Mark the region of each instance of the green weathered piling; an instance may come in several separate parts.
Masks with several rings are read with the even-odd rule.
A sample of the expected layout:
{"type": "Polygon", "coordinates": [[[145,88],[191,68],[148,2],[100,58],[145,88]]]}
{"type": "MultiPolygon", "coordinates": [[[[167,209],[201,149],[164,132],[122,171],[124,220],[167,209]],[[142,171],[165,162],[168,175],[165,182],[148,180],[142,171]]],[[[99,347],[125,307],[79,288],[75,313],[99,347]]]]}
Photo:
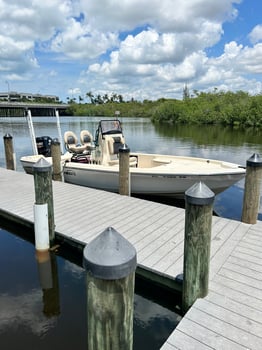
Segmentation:
{"type": "Polygon", "coordinates": [[[182,303],[183,312],[186,312],[193,304],[197,298],[206,296],[208,292],[209,271],[210,257],[211,230],[212,222],[212,215],[213,203],[215,195],[204,183],[198,182],[186,191],[185,196],[185,229],[184,252],[183,284],[182,303]]]}
{"type": "Polygon", "coordinates": [[[83,262],[87,272],[87,311],[88,315],[87,319],[88,327],[88,349],[91,350],[129,350],[133,349],[133,313],[134,283],[136,264],[136,250],[127,240],[110,226],[88,245],[84,248],[84,258],[83,262]]]}
{"type": "Polygon", "coordinates": [[[61,152],[60,143],[58,139],[53,139],[51,145],[51,152],[53,168],[53,180],[58,181],[62,181],[61,161],[61,152]]]}
{"type": "Polygon", "coordinates": [[[48,208],[48,219],[49,237],[50,247],[52,247],[54,243],[55,237],[54,210],[53,203],[52,177],[52,168],[51,164],[47,162],[44,158],[41,158],[33,167],[34,178],[35,194],[35,204],[47,204],[48,208]]]}
{"type": "Polygon", "coordinates": [[[10,170],[15,170],[15,159],[13,145],[13,137],[8,133],[6,134],[5,134],[3,138],[4,140],[5,155],[6,161],[6,168],[10,170]]]}
{"type": "Polygon", "coordinates": [[[126,144],[124,144],[119,150],[119,194],[124,195],[130,196],[130,179],[129,164],[129,160],[130,150],[126,144]]]}
{"type": "Polygon", "coordinates": [[[260,196],[262,176],[262,160],[258,154],[254,154],[246,161],[246,171],[245,184],[243,205],[242,214],[242,222],[252,224],[256,224],[257,220],[259,208],[260,196]]]}

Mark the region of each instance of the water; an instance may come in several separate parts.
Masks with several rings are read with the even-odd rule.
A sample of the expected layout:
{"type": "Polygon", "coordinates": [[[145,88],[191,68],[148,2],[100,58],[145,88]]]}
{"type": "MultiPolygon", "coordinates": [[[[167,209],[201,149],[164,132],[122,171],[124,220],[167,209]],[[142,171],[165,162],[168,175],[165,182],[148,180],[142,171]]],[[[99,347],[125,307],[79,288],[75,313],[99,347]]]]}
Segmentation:
{"type": "MultiPolygon", "coordinates": [[[[49,261],[44,263],[37,259],[33,244],[18,236],[11,234],[0,228],[0,274],[1,278],[0,291],[0,350],[50,349],[77,350],[87,349],[87,323],[86,300],[86,273],[81,266],[58,255],[50,254],[49,261]]],[[[134,302],[134,350],[145,349],[145,343],[147,349],[159,349],[176,326],[181,318],[174,310],[176,304],[175,297],[172,301],[173,307],[165,300],[166,296],[160,294],[157,301],[147,294],[140,281],[136,281],[136,290],[134,302]],[[158,301],[162,300],[164,304],[158,301]]]]}

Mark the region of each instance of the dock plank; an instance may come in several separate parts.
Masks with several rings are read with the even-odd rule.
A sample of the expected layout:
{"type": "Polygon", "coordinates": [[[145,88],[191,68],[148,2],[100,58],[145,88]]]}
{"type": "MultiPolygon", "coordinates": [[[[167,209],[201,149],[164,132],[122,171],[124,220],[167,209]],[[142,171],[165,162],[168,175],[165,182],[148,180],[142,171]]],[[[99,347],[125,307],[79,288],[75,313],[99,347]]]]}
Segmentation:
{"type": "Polygon", "coordinates": [[[235,264],[236,265],[240,267],[244,267],[248,266],[249,269],[256,272],[262,273],[262,265],[251,262],[248,258],[248,261],[246,258],[244,259],[240,257],[234,256],[236,255],[231,255],[227,261],[227,263],[235,264]]]}
{"type": "Polygon", "coordinates": [[[211,292],[222,295],[223,296],[230,301],[237,301],[239,305],[245,305],[251,308],[253,308],[257,310],[262,310],[262,300],[257,298],[246,291],[244,288],[240,289],[235,289],[230,286],[226,285],[223,281],[213,282],[213,281],[209,283],[209,292],[211,292]]]}
{"type": "MultiPolygon", "coordinates": [[[[201,316],[206,316],[206,314],[199,314],[198,310],[192,307],[190,311],[183,319],[177,327],[175,332],[171,335],[167,342],[170,344],[176,345],[177,340],[180,338],[179,349],[182,350],[194,349],[195,350],[215,349],[220,350],[246,350],[246,348],[234,341],[229,338],[225,337],[221,334],[202,325],[198,322],[201,316]],[[191,317],[197,321],[195,321],[190,319],[189,317],[191,317]],[[187,342],[185,342],[185,338],[189,338],[187,342]],[[193,347],[189,347],[189,343],[193,345],[193,347]],[[182,340],[181,335],[183,335],[182,340]]],[[[209,318],[209,322],[215,322],[215,319],[209,318]]],[[[160,350],[165,349],[165,346],[162,346],[160,350]]]]}
{"type": "Polygon", "coordinates": [[[257,308],[255,304],[249,305],[247,305],[243,303],[237,299],[226,297],[228,296],[222,295],[220,294],[215,291],[210,291],[208,295],[205,299],[205,300],[230,311],[237,315],[242,316],[240,317],[245,318],[245,322],[251,320],[255,322],[261,326],[262,324],[262,310],[257,308]]]}
{"type": "MultiPolygon", "coordinates": [[[[199,299],[196,307],[206,320],[206,325],[214,330],[214,321],[211,326],[209,323],[208,317],[216,319],[218,323],[216,331],[221,331],[226,326],[228,334],[224,331],[221,332],[223,336],[227,336],[227,338],[232,331],[235,335],[235,341],[239,342],[240,335],[238,331],[240,328],[243,332],[242,335],[244,339],[241,344],[247,346],[245,343],[247,341],[246,332],[255,336],[254,340],[257,345],[257,337],[261,343],[262,338],[262,333],[260,337],[256,336],[261,332],[261,323],[256,321],[253,314],[251,318],[246,315],[241,314],[241,309],[236,312],[228,309],[228,302],[223,305],[218,305],[213,303],[211,297],[209,300],[205,299],[199,299]],[[219,323],[226,324],[223,326],[219,323]]],[[[260,316],[259,313],[256,313],[257,316],[260,316]]]]}
{"type": "MultiPolygon", "coordinates": [[[[242,327],[237,324],[237,317],[234,317],[233,313],[223,308],[216,307],[210,303],[204,307],[207,302],[204,300],[198,299],[194,305],[193,312],[188,312],[187,319],[195,323],[200,325],[210,332],[214,333],[214,338],[221,338],[222,343],[220,349],[225,349],[226,340],[230,340],[230,345],[233,349],[233,343],[235,346],[239,346],[250,349],[261,349],[262,342],[262,338],[256,335],[250,333],[248,329],[249,322],[254,326],[256,322],[252,321],[247,322],[246,319],[242,321],[242,327]],[[246,330],[242,329],[243,326],[246,321],[246,326],[246,330]]],[[[205,339],[206,345],[214,346],[214,339],[205,339]]],[[[261,326],[260,326],[253,330],[261,332],[261,326]]],[[[240,323],[242,317],[238,316],[240,323]]],[[[216,342],[216,349],[217,347],[217,340],[216,342]]]]}

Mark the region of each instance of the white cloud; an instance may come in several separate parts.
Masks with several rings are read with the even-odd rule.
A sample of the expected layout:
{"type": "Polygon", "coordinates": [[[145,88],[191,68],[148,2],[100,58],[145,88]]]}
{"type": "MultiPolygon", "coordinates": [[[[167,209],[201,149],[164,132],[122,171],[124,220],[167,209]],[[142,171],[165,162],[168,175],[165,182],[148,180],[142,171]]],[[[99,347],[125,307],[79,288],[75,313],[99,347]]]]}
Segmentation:
{"type": "Polygon", "coordinates": [[[81,91],[80,88],[76,87],[74,88],[70,88],[67,92],[68,95],[74,97],[77,95],[81,95],[81,91]]]}
{"type": "Polygon", "coordinates": [[[73,59],[80,60],[94,58],[106,52],[110,48],[118,44],[118,40],[117,35],[113,33],[101,33],[96,30],[92,30],[90,26],[81,23],[73,18],[69,18],[66,29],[62,32],[58,33],[54,39],[51,44],[51,49],[56,52],[60,52],[69,57],[73,59]]]}
{"type": "Polygon", "coordinates": [[[193,88],[201,89],[217,86],[234,87],[231,82],[235,82],[237,88],[246,89],[252,85],[246,82],[252,81],[253,86],[258,86],[259,78],[254,79],[254,74],[261,74],[261,51],[262,25],[257,24],[249,35],[251,46],[245,46],[236,40],[225,44],[224,52],[209,58],[207,51],[226,37],[222,27],[226,21],[235,21],[238,16],[237,6],[242,0],[222,0],[218,1],[202,0],[183,1],[179,0],[101,0],[97,1],[89,0],[0,0],[0,81],[10,80],[12,86],[12,81],[28,82],[37,91],[49,90],[64,98],[72,89],[77,93],[89,91],[110,93],[112,91],[137,98],[143,96],[150,99],[164,96],[173,97],[181,97],[184,83],[193,88]]]}
{"type": "Polygon", "coordinates": [[[250,38],[251,43],[255,44],[256,43],[262,41],[262,25],[259,25],[255,26],[249,35],[249,40],[250,38]]]}
{"type": "Polygon", "coordinates": [[[67,1],[62,4],[59,0],[48,0],[43,2],[22,0],[23,1],[12,1],[0,0],[0,60],[1,66],[0,71],[6,72],[6,77],[16,77],[20,79],[22,75],[26,78],[27,73],[38,67],[38,60],[35,55],[34,51],[36,43],[43,40],[48,40],[55,34],[56,28],[65,26],[66,21],[65,16],[70,13],[67,1]]]}
{"type": "Polygon", "coordinates": [[[251,48],[243,45],[237,45],[236,41],[230,43],[225,45],[224,53],[219,57],[215,59],[210,59],[209,63],[215,66],[219,69],[219,68],[223,68],[228,70],[234,72],[239,75],[240,73],[243,75],[253,73],[262,73],[262,43],[258,44],[251,48]]]}
{"type": "Polygon", "coordinates": [[[236,17],[236,10],[232,8],[233,3],[238,3],[242,0],[224,0],[213,2],[206,0],[193,0],[189,1],[171,0],[124,0],[120,1],[114,0],[109,0],[91,1],[81,0],[81,7],[86,11],[88,20],[102,30],[131,30],[138,26],[150,26],[154,27],[159,31],[175,31],[179,32],[186,31],[191,32],[198,29],[199,25],[206,20],[212,19],[212,21],[217,22],[229,17],[236,17]]]}

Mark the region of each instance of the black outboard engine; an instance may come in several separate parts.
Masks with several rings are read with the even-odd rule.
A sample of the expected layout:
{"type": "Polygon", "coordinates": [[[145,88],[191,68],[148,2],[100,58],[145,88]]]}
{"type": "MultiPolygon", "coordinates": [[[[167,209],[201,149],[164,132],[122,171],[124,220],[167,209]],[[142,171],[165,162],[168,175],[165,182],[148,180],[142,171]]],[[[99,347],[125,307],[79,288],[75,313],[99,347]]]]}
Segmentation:
{"type": "Polygon", "coordinates": [[[52,138],[48,136],[42,136],[40,137],[36,137],[36,142],[38,153],[38,154],[43,155],[47,157],[51,156],[51,146],[52,138]]]}

